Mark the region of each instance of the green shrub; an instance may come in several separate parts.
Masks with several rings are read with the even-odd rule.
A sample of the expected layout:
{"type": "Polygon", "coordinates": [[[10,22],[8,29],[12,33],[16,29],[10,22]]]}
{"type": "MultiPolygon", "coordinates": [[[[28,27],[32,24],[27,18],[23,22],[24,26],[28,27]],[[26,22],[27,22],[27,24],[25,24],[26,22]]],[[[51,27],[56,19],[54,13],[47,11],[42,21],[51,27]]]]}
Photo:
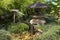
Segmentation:
{"type": "Polygon", "coordinates": [[[13,24],[8,27],[8,30],[13,33],[22,33],[23,31],[27,31],[28,29],[28,25],[27,25],[23,23],[15,23],[17,24],[13,24]]]}
{"type": "Polygon", "coordinates": [[[49,28],[47,32],[45,32],[36,39],[37,40],[59,40],[60,36],[60,25],[58,26],[59,25],[54,25],[56,26],[51,26],[53,27],[49,28]]]}
{"type": "Polygon", "coordinates": [[[47,24],[42,26],[40,25],[35,25],[35,27],[41,29],[42,31],[46,31],[53,26],[51,25],[53,24],[47,24]]]}
{"type": "Polygon", "coordinates": [[[0,30],[0,40],[11,40],[11,38],[9,32],[8,32],[4,30],[0,30]]]}

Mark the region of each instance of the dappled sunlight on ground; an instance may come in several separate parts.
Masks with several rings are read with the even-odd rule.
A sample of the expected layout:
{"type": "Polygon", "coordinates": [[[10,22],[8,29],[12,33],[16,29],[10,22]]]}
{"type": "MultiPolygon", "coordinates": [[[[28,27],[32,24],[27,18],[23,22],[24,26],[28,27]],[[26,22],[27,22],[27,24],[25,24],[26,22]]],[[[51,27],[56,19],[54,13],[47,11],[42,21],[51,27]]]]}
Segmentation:
{"type": "Polygon", "coordinates": [[[35,35],[31,34],[28,32],[21,34],[15,34],[13,32],[11,36],[13,40],[33,40],[37,37],[35,35]]]}

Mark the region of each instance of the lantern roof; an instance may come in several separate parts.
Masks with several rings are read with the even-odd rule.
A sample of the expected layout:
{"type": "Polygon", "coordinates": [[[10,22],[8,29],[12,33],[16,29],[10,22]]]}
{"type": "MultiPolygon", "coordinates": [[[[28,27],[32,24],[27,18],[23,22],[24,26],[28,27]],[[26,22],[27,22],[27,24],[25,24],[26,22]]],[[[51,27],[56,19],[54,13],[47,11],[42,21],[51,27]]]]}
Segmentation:
{"type": "Polygon", "coordinates": [[[17,9],[12,9],[9,11],[14,12],[19,12],[19,10],[17,9]]]}
{"type": "Polygon", "coordinates": [[[50,7],[46,4],[38,2],[34,3],[28,6],[28,8],[46,8],[50,7]]]}

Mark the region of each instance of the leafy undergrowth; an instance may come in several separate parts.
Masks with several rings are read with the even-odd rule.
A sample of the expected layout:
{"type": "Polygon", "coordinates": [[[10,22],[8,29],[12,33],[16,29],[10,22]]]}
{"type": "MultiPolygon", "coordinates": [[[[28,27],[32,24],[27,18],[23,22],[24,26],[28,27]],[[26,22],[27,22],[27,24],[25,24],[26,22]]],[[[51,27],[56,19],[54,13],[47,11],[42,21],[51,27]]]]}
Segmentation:
{"type": "Polygon", "coordinates": [[[42,30],[44,32],[41,34],[38,33],[38,36],[36,33],[35,35],[31,34],[27,31],[23,31],[22,34],[18,33],[18,34],[11,33],[13,34],[11,34],[12,40],[60,40],[60,25],[54,24],[48,24],[43,26],[37,25],[36,24],[36,28],[38,28],[42,30]]]}
{"type": "Polygon", "coordinates": [[[52,25],[52,27],[51,27],[46,31],[48,32],[45,32],[36,39],[37,40],[60,40],[60,25],[52,25]]]}
{"type": "Polygon", "coordinates": [[[1,29],[0,32],[0,40],[11,40],[10,33],[8,31],[1,29]]]}

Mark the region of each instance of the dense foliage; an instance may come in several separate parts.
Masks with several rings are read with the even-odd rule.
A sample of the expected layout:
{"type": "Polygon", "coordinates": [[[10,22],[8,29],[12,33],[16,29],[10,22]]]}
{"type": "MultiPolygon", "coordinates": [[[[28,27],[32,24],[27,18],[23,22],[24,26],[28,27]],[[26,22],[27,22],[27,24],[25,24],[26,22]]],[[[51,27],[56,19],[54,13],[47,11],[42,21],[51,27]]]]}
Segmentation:
{"type": "Polygon", "coordinates": [[[10,33],[4,30],[0,30],[0,40],[11,40],[10,33]]]}
{"type": "Polygon", "coordinates": [[[39,10],[39,12],[43,12],[48,17],[45,18],[46,21],[48,22],[44,26],[41,26],[41,25],[35,25],[36,26],[36,28],[38,28],[41,29],[43,32],[40,36],[36,38],[36,40],[60,40],[60,27],[59,27],[60,25],[59,25],[60,24],[60,0],[0,0],[0,40],[11,40],[10,36],[9,35],[11,34],[9,32],[11,32],[11,33],[22,33],[22,32],[28,31],[29,26],[26,24],[21,22],[29,22],[31,18],[31,15],[30,14],[32,14],[33,15],[33,13],[32,12],[34,12],[35,15],[35,12],[33,8],[32,9],[28,8],[29,5],[37,2],[43,3],[49,5],[49,7],[48,10],[44,11],[45,9],[43,9],[41,11],[39,10]],[[15,14],[15,18],[17,18],[15,19],[16,23],[15,24],[13,24],[13,12],[11,12],[11,9],[18,9],[20,11],[15,14]],[[1,29],[6,29],[7,31],[4,30],[1,30],[1,29]],[[7,31],[9,31],[8,33],[7,31]],[[49,23],[51,23],[49,24],[49,23]],[[19,23],[18,22],[19,22],[19,23]]]}
{"type": "MultiPolygon", "coordinates": [[[[0,15],[5,14],[5,12],[7,12],[6,14],[8,14],[9,13],[10,16],[10,13],[8,11],[7,13],[8,9],[10,12],[10,9],[17,9],[23,13],[25,17],[26,15],[28,18],[27,11],[25,15],[25,11],[29,8],[26,8],[31,4],[37,2],[39,2],[47,4],[52,8],[47,11],[50,16],[54,16],[55,18],[59,19],[60,11],[59,12],[60,8],[59,10],[60,6],[60,1],[58,0],[50,0],[52,1],[45,0],[41,1],[43,0],[1,0],[0,3],[0,8],[4,8],[2,9],[0,9],[0,13],[1,11],[0,15]]],[[[29,9],[29,11],[30,11],[30,10],[29,9]]],[[[46,13],[45,12],[45,14],[46,14],[46,13]]]]}

